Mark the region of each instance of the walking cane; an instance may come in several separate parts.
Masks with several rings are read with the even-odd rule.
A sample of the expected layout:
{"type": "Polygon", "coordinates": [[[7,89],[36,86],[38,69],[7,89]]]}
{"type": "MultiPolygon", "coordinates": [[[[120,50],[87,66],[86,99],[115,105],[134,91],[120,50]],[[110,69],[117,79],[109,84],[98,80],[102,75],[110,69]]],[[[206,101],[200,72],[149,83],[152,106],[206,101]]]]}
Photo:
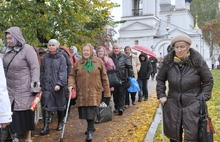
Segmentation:
{"type": "Polygon", "coordinates": [[[69,108],[70,103],[71,99],[72,92],[70,90],[69,93],[69,97],[68,101],[67,108],[65,116],[64,121],[62,132],[60,140],[60,142],[63,142],[64,132],[67,119],[69,108]]]}
{"type": "Polygon", "coordinates": [[[164,142],[164,126],[163,123],[164,125],[163,118],[163,108],[162,104],[160,104],[161,112],[161,118],[162,132],[162,142],[164,142]]]}

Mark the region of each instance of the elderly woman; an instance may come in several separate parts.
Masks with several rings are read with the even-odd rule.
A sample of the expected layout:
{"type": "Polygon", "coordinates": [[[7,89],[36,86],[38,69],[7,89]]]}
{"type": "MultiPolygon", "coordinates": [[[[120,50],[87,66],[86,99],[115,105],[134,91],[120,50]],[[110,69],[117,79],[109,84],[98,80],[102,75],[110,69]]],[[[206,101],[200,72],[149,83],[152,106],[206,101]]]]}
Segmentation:
{"type": "Polygon", "coordinates": [[[107,98],[111,97],[110,92],[108,77],[105,68],[103,61],[100,58],[93,56],[93,52],[91,44],[86,43],[88,44],[83,45],[82,48],[82,54],[83,58],[76,62],[70,74],[69,73],[69,78],[68,82],[69,90],[76,89],[72,87],[75,85],[77,86],[77,102],[79,117],[79,119],[86,119],[87,121],[87,129],[86,133],[87,135],[86,140],[91,142],[92,138],[94,129],[95,131],[94,124],[94,120],[96,112],[96,107],[99,106],[102,96],[102,86],[104,89],[104,97],[107,98]]]}
{"type": "Polygon", "coordinates": [[[156,89],[158,98],[160,103],[164,105],[163,107],[164,131],[165,135],[169,138],[171,142],[182,142],[182,135],[184,130],[184,141],[191,141],[195,142],[198,141],[198,137],[199,107],[199,96],[203,91],[206,102],[211,98],[211,94],[213,86],[213,78],[211,73],[206,63],[201,55],[196,51],[192,48],[190,48],[192,41],[190,37],[186,35],[178,35],[171,40],[171,46],[174,50],[168,53],[164,58],[163,64],[157,76],[157,85],[156,89]],[[169,89],[167,97],[166,95],[166,81],[168,81],[168,87],[169,89]]]}
{"type": "Polygon", "coordinates": [[[5,71],[6,78],[9,95],[10,100],[12,107],[12,111],[13,111],[11,127],[14,133],[15,133],[14,138],[15,139],[17,133],[21,134],[27,132],[26,138],[26,142],[31,142],[31,131],[35,129],[34,116],[34,112],[29,109],[31,105],[33,98],[33,93],[36,93],[40,91],[39,82],[40,69],[36,52],[33,47],[26,43],[26,42],[19,27],[10,27],[5,33],[5,44],[6,48],[5,53],[3,59],[3,63],[5,71]]]}
{"type": "Polygon", "coordinates": [[[40,133],[42,135],[48,134],[49,132],[49,119],[50,111],[57,111],[58,120],[57,131],[58,131],[62,130],[63,124],[62,122],[63,118],[64,111],[66,107],[66,100],[65,87],[67,84],[67,69],[66,60],[62,53],[58,51],[60,44],[56,39],[53,39],[49,40],[48,45],[49,53],[46,54],[43,58],[42,62],[40,78],[42,90],[43,93],[41,102],[42,104],[43,112],[44,126],[40,133]]]}

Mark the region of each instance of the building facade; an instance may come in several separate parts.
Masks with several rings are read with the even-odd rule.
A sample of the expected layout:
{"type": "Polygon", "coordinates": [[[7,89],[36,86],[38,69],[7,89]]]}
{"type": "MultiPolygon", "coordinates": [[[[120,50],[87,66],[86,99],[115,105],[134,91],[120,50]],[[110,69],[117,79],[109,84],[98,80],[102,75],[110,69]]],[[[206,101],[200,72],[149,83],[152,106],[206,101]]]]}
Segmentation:
{"type": "Polygon", "coordinates": [[[202,31],[198,27],[196,23],[196,19],[190,12],[190,2],[193,0],[175,0],[175,5],[171,5],[171,0],[122,0],[122,15],[121,20],[125,20],[126,22],[122,24],[119,30],[119,37],[117,43],[123,48],[128,45],[132,47],[132,46],[139,45],[145,46],[152,49],[156,53],[157,57],[162,57],[167,54],[167,49],[169,45],[172,38],[180,34],[185,34],[189,35],[192,39],[192,43],[191,47],[195,49],[200,52],[209,65],[210,59],[210,53],[209,46],[203,38],[202,31]]]}

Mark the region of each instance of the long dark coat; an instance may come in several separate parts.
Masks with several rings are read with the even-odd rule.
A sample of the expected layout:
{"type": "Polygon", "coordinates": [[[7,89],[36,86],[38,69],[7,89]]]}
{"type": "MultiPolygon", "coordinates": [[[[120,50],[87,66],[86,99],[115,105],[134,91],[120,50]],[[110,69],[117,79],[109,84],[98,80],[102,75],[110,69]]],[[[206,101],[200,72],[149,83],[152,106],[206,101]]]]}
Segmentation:
{"type": "Polygon", "coordinates": [[[66,105],[65,89],[64,89],[67,84],[67,71],[66,60],[62,53],[60,52],[55,53],[57,54],[49,54],[49,53],[45,55],[42,61],[42,63],[40,75],[41,85],[43,94],[42,95],[42,103],[43,109],[48,108],[48,111],[62,111],[65,109],[66,105]],[[54,89],[56,85],[59,85],[60,86],[60,90],[59,91],[55,91],[54,89]]]}
{"type": "Polygon", "coordinates": [[[157,85],[156,90],[158,99],[166,96],[166,81],[168,81],[168,89],[169,89],[167,97],[167,101],[163,107],[164,131],[165,135],[169,138],[178,142],[180,141],[180,133],[179,129],[181,129],[181,121],[184,131],[184,142],[198,142],[198,137],[199,105],[200,107],[199,100],[199,95],[202,91],[204,93],[206,101],[210,99],[213,86],[213,78],[211,73],[206,63],[203,58],[198,52],[191,48],[190,49],[190,54],[187,60],[185,60],[184,66],[182,70],[179,69],[178,65],[173,62],[175,53],[172,50],[164,59],[163,64],[157,76],[157,85]]]}

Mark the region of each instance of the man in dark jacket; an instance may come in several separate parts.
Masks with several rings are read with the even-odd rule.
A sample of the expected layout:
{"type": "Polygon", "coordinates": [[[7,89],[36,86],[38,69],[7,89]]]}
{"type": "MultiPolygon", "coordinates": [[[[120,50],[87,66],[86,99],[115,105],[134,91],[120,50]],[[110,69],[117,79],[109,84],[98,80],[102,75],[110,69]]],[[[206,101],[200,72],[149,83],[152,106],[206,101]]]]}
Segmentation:
{"type": "Polygon", "coordinates": [[[154,80],[155,75],[157,72],[157,62],[158,62],[157,58],[153,57],[149,57],[149,61],[151,62],[152,68],[151,75],[151,79],[154,80]]]}
{"type": "Polygon", "coordinates": [[[133,74],[133,70],[132,65],[127,55],[120,52],[120,47],[118,45],[114,45],[113,48],[113,53],[109,56],[113,61],[117,69],[119,70],[120,78],[122,80],[123,84],[119,86],[115,87],[114,88],[113,95],[115,107],[115,109],[114,113],[119,113],[117,114],[122,115],[124,110],[125,100],[125,96],[127,88],[131,85],[127,85],[129,81],[128,77],[130,77],[134,76],[133,74]]]}
{"type": "Polygon", "coordinates": [[[138,95],[139,97],[138,102],[141,102],[142,101],[142,97],[143,95],[145,99],[143,100],[146,101],[148,100],[148,80],[150,76],[152,70],[152,66],[145,52],[144,54],[143,51],[139,56],[139,58],[141,65],[140,71],[138,73],[138,81],[140,88],[140,92],[139,90],[138,95]]]}

